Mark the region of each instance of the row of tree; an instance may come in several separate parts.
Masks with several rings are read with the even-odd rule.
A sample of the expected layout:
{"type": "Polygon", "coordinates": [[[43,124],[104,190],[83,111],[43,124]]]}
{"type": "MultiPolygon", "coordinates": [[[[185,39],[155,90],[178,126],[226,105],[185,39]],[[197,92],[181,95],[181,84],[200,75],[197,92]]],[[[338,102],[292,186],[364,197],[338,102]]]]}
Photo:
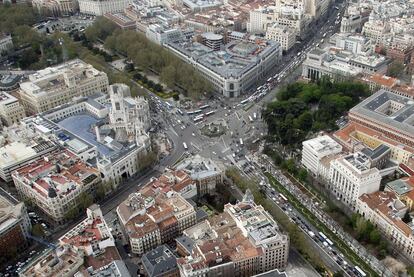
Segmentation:
{"type": "Polygon", "coordinates": [[[144,34],[129,30],[128,31],[117,29],[113,23],[104,18],[98,18],[95,23],[86,29],[85,33],[87,40],[91,42],[100,41],[104,41],[105,48],[124,55],[128,57],[133,63],[137,67],[145,72],[150,72],[158,74],[162,82],[171,88],[180,90],[188,96],[194,98],[199,98],[202,94],[212,92],[212,85],[200,75],[192,66],[187,64],[161,46],[157,45],[146,38],[144,34]]]}
{"type": "Polygon", "coordinates": [[[308,84],[299,82],[288,85],[280,90],[277,95],[278,100],[268,104],[263,114],[263,118],[267,122],[270,139],[276,140],[283,145],[295,147],[307,138],[310,132],[316,132],[322,130],[336,129],[335,121],[364,97],[368,96],[369,92],[368,87],[360,83],[347,81],[339,82],[332,82],[328,77],[324,77],[315,83],[308,84]]]}

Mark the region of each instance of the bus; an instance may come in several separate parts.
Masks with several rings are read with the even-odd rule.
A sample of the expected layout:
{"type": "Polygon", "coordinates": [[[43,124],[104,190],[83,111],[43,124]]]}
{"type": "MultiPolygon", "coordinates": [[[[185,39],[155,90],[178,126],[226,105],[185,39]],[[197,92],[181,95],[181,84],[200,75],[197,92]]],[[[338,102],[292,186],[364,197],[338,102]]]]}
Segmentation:
{"type": "Polygon", "coordinates": [[[165,103],[170,110],[172,107],[172,106],[169,102],[165,102],[165,103]]]}
{"type": "Polygon", "coordinates": [[[246,99],[240,102],[241,106],[242,105],[248,102],[249,100],[250,99],[246,99]]]}
{"type": "Polygon", "coordinates": [[[314,232],[310,231],[308,231],[309,236],[313,238],[315,237],[315,236],[314,232]]]}
{"type": "Polygon", "coordinates": [[[206,113],[205,112],[205,116],[207,116],[211,115],[215,113],[215,111],[211,111],[206,113]]]}
{"type": "Polygon", "coordinates": [[[289,200],[283,195],[284,194],[279,193],[280,198],[282,198],[282,200],[287,201],[289,200]]]}
{"type": "Polygon", "coordinates": [[[195,117],[193,120],[194,124],[195,123],[199,122],[203,120],[203,116],[197,116],[199,117],[195,117]]]}
{"type": "Polygon", "coordinates": [[[188,150],[187,144],[184,142],[183,141],[183,146],[185,150],[188,150]]]}
{"type": "Polygon", "coordinates": [[[192,111],[189,111],[188,110],[187,115],[192,115],[196,112],[192,111]]]}
{"type": "Polygon", "coordinates": [[[183,116],[184,115],[182,111],[179,109],[177,109],[177,112],[181,115],[183,116]]]}
{"type": "Polygon", "coordinates": [[[240,140],[240,145],[243,146],[243,141],[241,137],[240,140]]]}
{"type": "Polygon", "coordinates": [[[205,105],[204,105],[198,108],[202,110],[207,108],[211,106],[207,104],[205,105]]]}
{"type": "Polygon", "coordinates": [[[358,266],[355,266],[354,269],[358,272],[356,272],[358,276],[365,277],[366,276],[365,272],[361,270],[358,266]]]}
{"type": "Polygon", "coordinates": [[[328,246],[332,246],[335,244],[328,238],[327,237],[326,242],[330,245],[328,246]]]}
{"type": "Polygon", "coordinates": [[[195,110],[194,113],[195,114],[201,113],[202,111],[200,108],[199,110],[195,110]]]}
{"type": "Polygon", "coordinates": [[[267,82],[271,82],[273,78],[271,76],[268,80],[267,78],[267,82]]]}
{"type": "Polygon", "coordinates": [[[320,232],[319,231],[319,235],[325,240],[327,240],[327,237],[324,233],[320,232]]]}
{"type": "Polygon", "coordinates": [[[256,119],[257,117],[257,115],[254,111],[253,116],[253,118],[256,119]]]}
{"type": "Polygon", "coordinates": [[[252,121],[253,123],[253,118],[250,116],[248,116],[248,117],[251,123],[252,121]]]}

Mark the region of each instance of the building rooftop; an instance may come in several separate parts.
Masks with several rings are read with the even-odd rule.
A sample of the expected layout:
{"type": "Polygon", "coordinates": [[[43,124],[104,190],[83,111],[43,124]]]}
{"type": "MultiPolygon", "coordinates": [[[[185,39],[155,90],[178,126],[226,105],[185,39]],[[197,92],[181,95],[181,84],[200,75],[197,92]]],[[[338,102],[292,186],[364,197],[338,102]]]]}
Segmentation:
{"type": "Polygon", "coordinates": [[[21,216],[22,216],[24,204],[23,202],[13,203],[7,198],[0,195],[0,234],[5,230],[9,229],[9,227],[13,225],[19,221],[21,216]]]}
{"type": "Polygon", "coordinates": [[[173,253],[173,252],[167,245],[162,245],[146,253],[142,257],[142,263],[146,272],[148,277],[161,277],[171,273],[173,271],[178,271],[177,263],[177,259],[173,253]]]}
{"type": "Polygon", "coordinates": [[[335,152],[339,152],[342,150],[342,146],[329,136],[327,135],[323,135],[303,142],[303,145],[309,147],[314,151],[318,153],[324,153],[329,152],[327,153],[335,152]]]}
{"type": "Polygon", "coordinates": [[[195,155],[180,162],[176,167],[177,170],[183,171],[190,175],[192,180],[197,180],[205,178],[222,174],[222,172],[218,165],[212,160],[204,158],[199,155],[195,155]]]}
{"type": "Polygon", "coordinates": [[[411,99],[382,89],[377,92],[360,103],[350,110],[350,114],[365,118],[397,130],[410,136],[414,136],[414,101],[411,99]]]}
{"type": "MultiPolygon", "coordinates": [[[[131,276],[125,264],[122,260],[116,260],[105,266],[94,271],[92,271],[94,272],[88,276],[92,277],[131,277],[131,276]]],[[[73,277],[77,277],[76,275],[73,277]]]]}
{"type": "Polygon", "coordinates": [[[184,55],[192,58],[205,67],[226,78],[232,77],[237,78],[255,66],[258,61],[273,53],[280,50],[280,46],[279,43],[262,39],[258,39],[255,41],[232,41],[225,45],[223,47],[220,51],[215,51],[197,42],[193,42],[167,43],[168,46],[184,55]]]}

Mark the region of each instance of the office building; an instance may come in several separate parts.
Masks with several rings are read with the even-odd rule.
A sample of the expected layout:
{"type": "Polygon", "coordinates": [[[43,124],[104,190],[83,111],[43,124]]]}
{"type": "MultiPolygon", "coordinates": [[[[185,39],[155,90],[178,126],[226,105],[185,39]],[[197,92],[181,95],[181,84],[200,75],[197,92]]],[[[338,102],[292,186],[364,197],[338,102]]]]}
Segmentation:
{"type": "Polygon", "coordinates": [[[113,13],[120,12],[124,11],[132,1],[130,0],[105,0],[101,1],[93,0],[78,0],[80,13],[98,16],[103,16],[108,13],[113,13]]]}
{"type": "MultiPolygon", "coordinates": [[[[238,97],[258,83],[261,79],[265,78],[272,68],[281,60],[282,50],[279,43],[258,38],[255,39],[238,41],[234,40],[220,46],[220,51],[216,51],[209,47],[197,42],[186,41],[178,43],[166,43],[165,47],[186,62],[190,64],[208,81],[212,84],[214,89],[226,97],[238,97]]],[[[210,45],[215,49],[219,46],[215,44],[210,45]]]]}
{"type": "Polygon", "coordinates": [[[296,38],[298,35],[296,29],[287,27],[277,23],[267,27],[265,38],[266,36],[266,39],[275,41],[279,43],[284,51],[288,51],[290,48],[294,46],[296,42],[296,38]]]}
{"type": "Polygon", "coordinates": [[[367,155],[361,152],[358,152],[333,160],[330,165],[330,179],[327,185],[336,197],[346,205],[353,210],[355,210],[358,197],[365,193],[371,193],[376,192],[380,189],[381,175],[379,169],[371,166],[371,160],[367,155]]]}
{"type": "Polygon", "coordinates": [[[78,4],[77,1],[71,0],[32,0],[32,2],[33,8],[37,10],[40,14],[45,15],[56,16],[54,17],[62,16],[66,16],[71,15],[77,12],[78,8],[78,4]]]}
{"type": "Polygon", "coordinates": [[[5,92],[0,92],[0,120],[2,121],[3,125],[8,126],[18,123],[21,119],[25,117],[25,113],[24,108],[20,103],[17,98],[5,92]]]}
{"type": "Polygon", "coordinates": [[[302,165],[315,176],[319,176],[321,173],[321,169],[319,168],[321,165],[321,160],[326,157],[339,154],[342,150],[342,146],[328,135],[324,135],[311,139],[307,140],[302,143],[302,165]]]}
{"type": "MultiPolygon", "coordinates": [[[[0,246],[0,263],[4,264],[15,257],[11,256],[24,250],[28,245],[28,236],[31,230],[31,225],[25,204],[14,199],[0,195],[0,246]]],[[[7,193],[3,189],[1,193],[7,193]]]]}
{"type": "Polygon", "coordinates": [[[101,91],[105,93],[108,91],[108,79],[106,73],[97,70],[91,66],[78,59],[76,59],[57,66],[47,68],[40,70],[33,74],[29,75],[29,81],[21,83],[19,92],[20,98],[27,114],[35,114],[47,111],[55,107],[71,102],[74,97],[83,96],[89,96],[101,91]]]}
{"type": "Polygon", "coordinates": [[[380,90],[357,105],[349,111],[349,120],[383,134],[383,136],[396,141],[405,146],[414,147],[414,127],[412,124],[412,117],[414,113],[414,104],[411,98],[406,97],[384,90],[380,90]]]}

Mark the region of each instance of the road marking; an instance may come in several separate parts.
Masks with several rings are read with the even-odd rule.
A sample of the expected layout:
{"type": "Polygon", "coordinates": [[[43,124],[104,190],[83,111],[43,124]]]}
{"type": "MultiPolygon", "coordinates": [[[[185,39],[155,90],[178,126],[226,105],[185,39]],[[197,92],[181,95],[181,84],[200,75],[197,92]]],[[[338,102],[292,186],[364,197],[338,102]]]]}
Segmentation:
{"type": "Polygon", "coordinates": [[[197,145],[192,142],[190,144],[199,151],[201,151],[201,150],[197,145]]]}
{"type": "Polygon", "coordinates": [[[179,136],[176,132],[171,126],[170,129],[178,138],[179,136]]]}

